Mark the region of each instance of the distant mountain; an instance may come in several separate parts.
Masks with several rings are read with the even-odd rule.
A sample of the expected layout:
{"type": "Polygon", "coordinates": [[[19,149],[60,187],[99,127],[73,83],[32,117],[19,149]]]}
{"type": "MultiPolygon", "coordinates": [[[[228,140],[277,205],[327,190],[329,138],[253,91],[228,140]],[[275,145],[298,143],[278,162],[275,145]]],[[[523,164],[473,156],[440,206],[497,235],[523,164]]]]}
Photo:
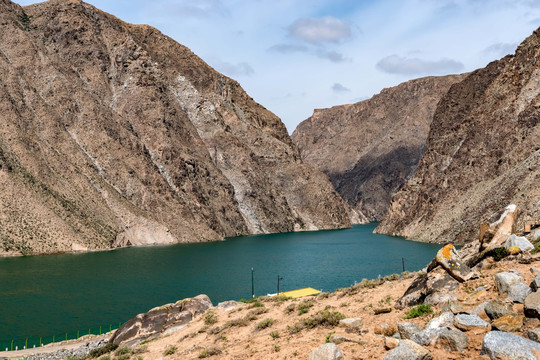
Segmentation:
{"type": "Polygon", "coordinates": [[[322,173],[303,163],[282,122],[273,114],[252,100],[236,82],[215,71],[188,49],[149,26],[128,24],[83,2],[74,0],[54,0],[22,8],[8,0],[0,1],[0,252],[45,253],[83,249],[103,249],[117,246],[206,241],[244,234],[339,228],[350,226],[348,208],[322,173]]]}
{"type": "Polygon", "coordinates": [[[510,55],[470,74],[461,82],[453,85],[437,107],[428,138],[426,150],[414,176],[393,198],[389,211],[376,231],[382,233],[401,235],[418,240],[441,243],[448,242],[465,243],[477,237],[479,224],[491,217],[495,221],[497,212],[513,202],[520,210],[518,229],[526,219],[540,221],[540,28],[524,41],[517,49],[515,55],[510,55]]]}
{"type": "Polygon", "coordinates": [[[412,80],[384,90],[370,99],[350,105],[337,106],[327,109],[315,110],[313,115],[298,125],[291,138],[298,146],[304,161],[315,166],[327,174],[335,188],[348,204],[372,221],[380,220],[388,208],[391,196],[411,177],[422,155],[436,105],[452,84],[463,79],[465,75],[454,75],[439,77],[430,77],[412,80]]]}

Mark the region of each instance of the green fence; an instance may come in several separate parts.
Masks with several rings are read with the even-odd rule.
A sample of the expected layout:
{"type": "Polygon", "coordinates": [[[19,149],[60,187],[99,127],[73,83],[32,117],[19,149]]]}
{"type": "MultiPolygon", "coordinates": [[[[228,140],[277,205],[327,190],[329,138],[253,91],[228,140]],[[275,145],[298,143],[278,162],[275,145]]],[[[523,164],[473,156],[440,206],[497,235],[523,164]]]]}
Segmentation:
{"type": "Polygon", "coordinates": [[[36,348],[53,343],[62,343],[64,344],[88,335],[101,335],[117,329],[121,326],[121,322],[116,324],[110,324],[102,326],[89,328],[84,328],[74,331],[61,333],[53,335],[39,336],[41,337],[33,336],[24,338],[4,339],[0,340],[0,351],[10,351],[21,350],[27,348],[36,348]]]}

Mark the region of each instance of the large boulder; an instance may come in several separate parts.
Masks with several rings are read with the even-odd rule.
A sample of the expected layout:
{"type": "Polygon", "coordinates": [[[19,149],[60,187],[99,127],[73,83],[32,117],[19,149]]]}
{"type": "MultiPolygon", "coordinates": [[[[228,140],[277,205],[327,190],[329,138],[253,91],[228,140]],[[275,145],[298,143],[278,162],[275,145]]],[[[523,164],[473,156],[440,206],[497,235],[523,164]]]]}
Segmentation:
{"type": "Polygon", "coordinates": [[[537,360],[540,356],[540,343],[535,342],[524,338],[520,336],[505,332],[497,331],[492,331],[487,334],[483,338],[481,355],[482,354],[488,355],[493,360],[502,358],[506,359],[537,360]]]}
{"type": "Polygon", "coordinates": [[[432,329],[436,328],[449,327],[449,328],[453,327],[454,315],[453,313],[449,311],[445,311],[438,317],[434,318],[427,323],[426,325],[426,329],[432,329]]]}
{"type": "Polygon", "coordinates": [[[421,346],[414,342],[410,340],[402,340],[397,347],[389,352],[382,360],[432,360],[432,355],[428,351],[421,346]]]}
{"type": "Polygon", "coordinates": [[[137,315],[136,317],[128,321],[116,331],[110,340],[110,343],[117,344],[133,344],[150,337],[164,332],[173,328],[178,328],[184,326],[193,319],[196,315],[201,314],[213,306],[207,295],[200,295],[193,298],[184,299],[172,304],[168,304],[158,307],[152,309],[146,313],[137,315]]]}
{"type": "Polygon", "coordinates": [[[536,276],[533,280],[530,285],[530,287],[533,291],[537,291],[540,287],[540,275],[536,275],[536,276]]]}
{"type": "Polygon", "coordinates": [[[467,331],[475,329],[489,329],[489,324],[476,315],[459,314],[454,317],[454,326],[463,331],[467,331]]]}
{"type": "Polygon", "coordinates": [[[507,297],[513,301],[517,303],[524,303],[525,300],[528,295],[532,292],[531,288],[527,285],[523,283],[517,283],[519,284],[514,284],[509,287],[507,297]]]}
{"type": "Polygon", "coordinates": [[[320,346],[312,351],[307,360],[344,360],[344,357],[338,346],[333,343],[327,343],[320,346]]]}
{"type": "MultiPolygon", "coordinates": [[[[435,293],[442,292],[450,293],[457,289],[459,285],[459,282],[451,276],[443,269],[439,266],[438,266],[425,274],[421,274],[416,277],[404,294],[396,303],[395,308],[402,308],[417,305],[423,303],[428,296],[435,293]]],[[[429,270],[432,265],[430,263],[429,270]]]]}
{"type": "Polygon", "coordinates": [[[485,229],[481,239],[480,240],[481,243],[480,250],[488,250],[503,246],[505,241],[516,231],[516,222],[518,213],[516,205],[512,204],[506,207],[497,220],[492,223],[485,229]]]}
{"type": "Polygon", "coordinates": [[[492,320],[496,319],[503,316],[511,313],[513,309],[512,310],[512,305],[498,298],[496,298],[487,302],[484,308],[484,310],[488,317],[492,320]]]}
{"type": "Polygon", "coordinates": [[[411,339],[414,334],[419,332],[423,330],[421,326],[417,324],[413,323],[405,322],[407,323],[398,323],[397,326],[401,339],[411,339]]]}
{"type": "Polygon", "coordinates": [[[512,285],[513,285],[525,282],[522,277],[514,273],[510,272],[501,272],[495,275],[495,285],[499,293],[500,294],[507,293],[512,285]]]}
{"type": "Polygon", "coordinates": [[[452,244],[448,244],[441,248],[437,253],[435,258],[438,264],[442,266],[448,273],[458,281],[463,282],[471,279],[475,277],[476,275],[462,260],[454,246],[452,244]]]}
{"type": "Polygon", "coordinates": [[[515,332],[520,331],[523,325],[524,320],[524,316],[520,314],[507,314],[494,320],[491,324],[493,330],[498,330],[508,332],[515,332]]]}
{"type": "Polygon", "coordinates": [[[448,329],[444,329],[439,335],[436,341],[436,346],[441,347],[447,351],[457,351],[462,352],[467,349],[469,341],[467,335],[462,332],[457,330],[448,329]]]}
{"type": "Polygon", "coordinates": [[[513,234],[508,238],[504,246],[508,249],[512,247],[518,247],[521,251],[525,252],[529,252],[534,249],[534,246],[527,238],[513,234]]]}
{"type": "Polygon", "coordinates": [[[540,320],[540,292],[534,292],[527,296],[524,302],[524,312],[525,316],[533,318],[539,318],[540,320]]]}

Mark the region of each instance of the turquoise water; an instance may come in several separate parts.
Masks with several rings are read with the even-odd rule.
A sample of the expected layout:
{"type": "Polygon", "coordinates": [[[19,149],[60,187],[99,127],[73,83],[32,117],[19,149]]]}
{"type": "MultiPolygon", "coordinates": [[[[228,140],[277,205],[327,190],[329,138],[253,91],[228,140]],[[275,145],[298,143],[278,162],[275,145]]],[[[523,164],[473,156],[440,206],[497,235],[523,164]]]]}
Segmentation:
{"type": "Polygon", "coordinates": [[[21,348],[28,337],[30,347],[42,337],[44,342],[50,342],[55,334],[57,340],[64,338],[66,331],[69,337],[75,337],[78,329],[83,336],[90,329],[95,334],[101,325],[104,332],[153,307],[203,293],[209,295],[214,304],[225,300],[251,297],[251,268],[253,267],[255,295],[263,295],[276,292],[277,276],[281,276],[280,292],[309,286],[328,292],[363,279],[402,272],[402,256],[408,271],[421,269],[434,257],[440,245],[413,242],[394,237],[372,234],[375,224],[354,226],[352,229],[236,237],[220,242],[153,247],[119,249],[114,251],[0,259],[0,350],[10,346],[12,338],[21,348]]]}

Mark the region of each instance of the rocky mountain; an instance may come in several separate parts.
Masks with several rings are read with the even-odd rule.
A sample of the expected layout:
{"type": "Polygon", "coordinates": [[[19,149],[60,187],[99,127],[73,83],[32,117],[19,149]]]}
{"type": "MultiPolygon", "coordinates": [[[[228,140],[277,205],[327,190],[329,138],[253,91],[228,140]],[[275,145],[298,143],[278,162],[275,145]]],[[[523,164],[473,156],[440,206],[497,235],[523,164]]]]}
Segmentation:
{"type": "Polygon", "coordinates": [[[0,1],[0,252],[45,253],[135,245],[206,241],[244,234],[349,227],[350,223],[347,207],[322,173],[301,161],[298,151],[280,120],[246,94],[237,82],[215,71],[188,49],[149,26],[128,24],[83,2],[75,0],[53,0],[23,8],[7,0],[0,1]]]}
{"type": "Polygon", "coordinates": [[[430,77],[412,80],[384,90],[370,99],[353,104],[315,110],[313,115],[298,125],[291,138],[299,147],[303,160],[317,167],[327,174],[335,188],[345,201],[371,221],[380,220],[388,208],[392,194],[399,190],[413,173],[423,153],[431,121],[438,102],[452,84],[463,79],[464,74],[440,77],[430,77]]]}
{"type": "Polygon", "coordinates": [[[462,81],[453,85],[437,106],[427,141],[427,146],[414,177],[393,197],[389,211],[376,231],[382,233],[400,235],[417,240],[442,243],[447,242],[464,243],[478,237],[478,224],[490,216],[494,223],[499,217],[498,210],[514,203],[520,211],[517,226],[523,228],[523,221],[540,219],[540,28],[524,41],[517,49],[515,55],[510,55],[470,74],[462,81]]]}

